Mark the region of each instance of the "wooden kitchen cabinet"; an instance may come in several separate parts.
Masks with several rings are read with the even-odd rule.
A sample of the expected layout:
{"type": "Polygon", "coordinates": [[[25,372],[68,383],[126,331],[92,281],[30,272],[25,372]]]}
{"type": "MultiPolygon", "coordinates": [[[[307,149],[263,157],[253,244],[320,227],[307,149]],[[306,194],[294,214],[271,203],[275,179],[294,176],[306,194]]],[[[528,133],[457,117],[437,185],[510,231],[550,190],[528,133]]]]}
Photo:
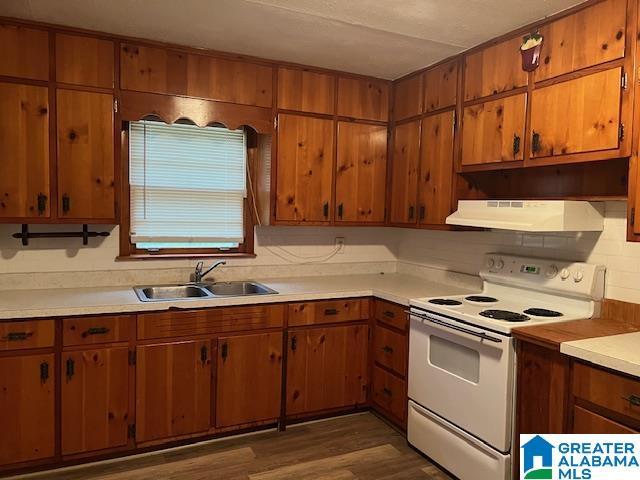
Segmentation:
{"type": "Polygon", "coordinates": [[[114,85],[114,45],[113,41],[91,37],[58,33],[55,38],[56,46],[56,82],[78,85],[111,89],[114,85]]]}
{"type": "Polygon", "coordinates": [[[420,154],[420,139],[421,121],[414,121],[409,123],[398,125],[393,129],[394,140],[390,171],[391,175],[390,196],[390,222],[394,224],[411,224],[417,222],[417,195],[420,154]]]}
{"type": "Polygon", "coordinates": [[[531,158],[554,157],[571,154],[611,150],[619,149],[622,132],[621,123],[621,110],[622,90],[621,86],[622,68],[618,67],[537,89],[532,92],[531,105],[531,158]]]}
{"type": "Polygon", "coordinates": [[[422,120],[421,135],[421,149],[418,188],[418,216],[420,225],[444,225],[446,217],[451,213],[453,200],[454,150],[455,112],[451,110],[446,112],[426,117],[422,120]]]}
{"type": "Polygon", "coordinates": [[[0,83],[0,159],[0,219],[18,219],[45,218],[50,216],[49,145],[49,112],[48,89],[44,87],[9,83],[0,83]]]}
{"type": "Polygon", "coordinates": [[[208,431],[211,424],[212,367],[211,360],[211,340],[207,339],[137,346],[136,375],[136,441],[140,443],[208,431]]]}
{"type": "Polygon", "coordinates": [[[361,406],[367,402],[367,387],[369,382],[368,367],[369,326],[365,325],[346,326],[300,329],[290,330],[288,344],[286,415],[291,416],[319,412],[332,409],[361,406]]]}
{"type": "Polygon", "coordinates": [[[397,121],[421,114],[423,110],[423,84],[424,74],[417,74],[400,80],[394,83],[394,105],[393,116],[395,121],[397,121]]]}
{"type": "Polygon", "coordinates": [[[0,423],[1,427],[0,444],[0,465],[5,465],[53,457],[55,441],[55,414],[54,403],[55,381],[55,362],[53,353],[47,354],[32,354],[0,358],[0,423]]]}
{"type": "Polygon", "coordinates": [[[338,84],[338,92],[337,115],[344,117],[350,117],[356,119],[361,119],[381,121],[387,121],[388,117],[389,97],[389,82],[382,80],[368,78],[368,79],[345,77],[339,77],[338,84]]]}
{"type": "Polygon", "coordinates": [[[61,219],[70,220],[80,220],[85,224],[87,220],[100,221],[115,221],[115,178],[114,135],[114,102],[112,94],[108,94],[70,90],[57,90],[57,104],[58,200],[58,214],[61,219]]]}
{"type": "Polygon", "coordinates": [[[336,222],[357,222],[361,223],[384,222],[385,218],[385,201],[387,157],[387,126],[382,126],[344,122],[338,122],[337,144],[337,157],[335,197],[336,209],[335,216],[336,222]]]}
{"type": "Polygon", "coordinates": [[[216,409],[215,426],[220,428],[262,421],[275,420],[279,417],[281,408],[282,362],[282,347],[283,337],[281,332],[273,332],[238,336],[220,337],[217,342],[216,409]]]}
{"type": "Polygon", "coordinates": [[[4,23],[0,23],[0,45],[2,45],[2,55],[0,55],[0,75],[45,81],[49,79],[49,34],[47,30],[38,29],[4,23]]]}
{"type": "Polygon", "coordinates": [[[332,208],[333,161],[334,153],[333,120],[286,114],[278,115],[277,153],[276,208],[275,217],[277,221],[292,222],[316,222],[325,223],[330,221],[332,208]]]}
{"type": "Polygon", "coordinates": [[[528,75],[522,68],[520,49],[522,38],[518,36],[483,48],[465,56],[464,61],[465,66],[464,87],[464,102],[513,90],[527,85],[528,75]]]}
{"type": "Polygon", "coordinates": [[[524,141],[525,129],[526,93],[465,107],[463,115],[461,166],[465,166],[523,160],[524,141]]]}
{"type": "Polygon", "coordinates": [[[289,68],[279,67],[278,72],[278,84],[277,105],[279,109],[326,114],[331,114],[335,113],[336,77],[330,74],[315,72],[304,69],[289,68]]]}
{"type": "Polygon", "coordinates": [[[457,98],[458,70],[458,60],[455,59],[450,61],[443,63],[424,72],[424,81],[423,85],[424,93],[424,111],[429,112],[455,106],[457,98]]]}
{"type": "Polygon", "coordinates": [[[129,401],[129,378],[128,347],[119,347],[63,352],[62,357],[62,370],[61,374],[62,392],[62,417],[61,421],[62,441],[62,454],[67,455],[125,446],[128,441],[128,425],[130,417],[128,405],[129,401]]]}

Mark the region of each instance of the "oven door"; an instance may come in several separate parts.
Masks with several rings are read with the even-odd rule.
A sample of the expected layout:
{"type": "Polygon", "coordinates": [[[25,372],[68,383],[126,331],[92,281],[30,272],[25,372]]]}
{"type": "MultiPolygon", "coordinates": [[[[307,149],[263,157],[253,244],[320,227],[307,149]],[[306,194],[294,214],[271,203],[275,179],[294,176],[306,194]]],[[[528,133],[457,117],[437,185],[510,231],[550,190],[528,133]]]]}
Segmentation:
{"type": "Polygon", "coordinates": [[[474,327],[434,313],[411,310],[408,388],[409,398],[502,452],[509,452],[511,445],[513,406],[514,351],[511,337],[474,327]]]}

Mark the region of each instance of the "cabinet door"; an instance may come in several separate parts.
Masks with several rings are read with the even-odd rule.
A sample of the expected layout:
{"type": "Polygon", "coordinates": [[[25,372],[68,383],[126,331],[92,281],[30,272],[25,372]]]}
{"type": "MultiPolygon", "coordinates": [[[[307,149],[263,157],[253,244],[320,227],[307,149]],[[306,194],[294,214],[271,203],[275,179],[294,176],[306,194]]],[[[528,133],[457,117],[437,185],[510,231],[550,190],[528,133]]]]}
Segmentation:
{"type": "Polygon", "coordinates": [[[112,41],[90,37],[57,33],[56,38],[56,80],[61,83],[108,88],[114,88],[114,45],[112,41]]]}
{"type": "Polygon", "coordinates": [[[54,369],[54,354],[43,354],[0,358],[0,423],[1,427],[0,442],[0,465],[10,464],[51,457],[54,456],[55,431],[54,394],[55,390],[54,369]]]}
{"type": "Polygon", "coordinates": [[[385,212],[385,205],[387,142],[387,128],[383,126],[368,125],[345,122],[338,122],[338,140],[336,182],[336,220],[348,222],[384,222],[385,212]]]}
{"type": "Polygon", "coordinates": [[[617,149],[620,141],[620,126],[621,82],[622,68],[618,67],[565,82],[534,90],[532,94],[531,109],[531,157],[542,157],[559,156],[567,154],[617,149]]]}
{"type": "Polygon", "coordinates": [[[394,130],[393,156],[391,162],[391,184],[390,219],[391,223],[415,223],[417,218],[416,206],[420,147],[420,120],[396,126],[394,130]]]}
{"type": "Polygon", "coordinates": [[[418,214],[420,224],[443,225],[447,216],[451,213],[453,180],[454,134],[454,111],[449,111],[424,118],[422,122],[422,134],[420,164],[420,175],[418,188],[419,196],[419,210],[418,214]]]}
{"type": "Polygon", "coordinates": [[[387,121],[388,117],[389,97],[389,82],[384,80],[352,78],[340,77],[338,83],[338,116],[381,121],[387,121]]]}
{"type": "Polygon", "coordinates": [[[335,110],[335,91],[336,79],[333,75],[300,69],[279,67],[278,72],[278,85],[277,106],[281,109],[329,114],[333,114],[335,110]]]}
{"type": "Polygon", "coordinates": [[[606,0],[555,21],[541,27],[540,34],[544,37],[541,53],[540,65],[534,72],[534,81],[540,81],[624,57],[625,53],[626,12],[627,0],[606,0]]]}
{"type": "Polygon", "coordinates": [[[291,415],[316,412],[328,409],[362,405],[367,401],[369,328],[365,325],[318,328],[290,331],[289,338],[287,368],[287,393],[286,414],[291,415]]]}
{"type": "Polygon", "coordinates": [[[394,83],[394,120],[397,121],[406,118],[418,115],[423,111],[423,84],[424,74],[419,74],[401,80],[394,83]]]}
{"type": "Polygon", "coordinates": [[[462,165],[471,165],[519,160],[523,160],[523,144],[525,123],[526,93],[464,108],[462,140],[462,165]]]}
{"type": "Polygon", "coordinates": [[[207,431],[210,427],[211,411],[211,340],[197,340],[173,343],[141,346],[137,346],[136,389],[136,441],[141,442],[207,431]]]}
{"type": "Polygon", "coordinates": [[[115,218],[114,142],[113,96],[109,94],[67,90],[58,90],[57,95],[58,163],[59,217],[67,219],[85,219],[106,220],[115,218]]]}
{"type": "Polygon", "coordinates": [[[458,60],[452,60],[424,72],[424,97],[425,111],[429,112],[440,109],[455,106],[457,95],[458,69],[458,60]]]}
{"type": "Polygon", "coordinates": [[[2,45],[2,55],[0,55],[0,75],[47,81],[49,78],[49,33],[45,30],[33,29],[15,25],[0,24],[0,45],[2,45]]]}
{"type": "Polygon", "coordinates": [[[280,415],[281,404],[282,360],[282,332],[269,333],[218,338],[217,378],[216,383],[216,427],[226,427],[260,421],[277,419],[280,415]]]}
{"type": "Polygon", "coordinates": [[[47,88],[9,83],[0,83],[0,218],[21,218],[46,217],[50,216],[49,203],[49,109],[47,88]]]}
{"type": "Polygon", "coordinates": [[[276,204],[276,220],[288,221],[328,222],[330,218],[333,175],[333,121],[309,117],[292,115],[279,115],[278,128],[276,204]]]}
{"type": "Polygon", "coordinates": [[[520,51],[521,37],[516,37],[482,49],[466,56],[465,63],[464,100],[467,101],[512,90],[527,85],[527,72],[523,71],[520,51]]]}
{"type": "Polygon", "coordinates": [[[127,445],[128,422],[129,384],[128,347],[116,347],[63,353],[62,358],[62,455],[93,451],[127,445]]]}

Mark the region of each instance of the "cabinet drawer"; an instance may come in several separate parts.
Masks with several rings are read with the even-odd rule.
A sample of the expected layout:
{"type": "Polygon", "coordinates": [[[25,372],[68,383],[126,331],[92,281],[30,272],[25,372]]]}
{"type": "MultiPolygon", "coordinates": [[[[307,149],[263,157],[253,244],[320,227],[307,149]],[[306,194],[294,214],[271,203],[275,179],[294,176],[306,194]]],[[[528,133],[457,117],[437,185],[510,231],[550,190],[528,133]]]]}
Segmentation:
{"type": "Polygon", "coordinates": [[[344,300],[338,300],[298,303],[289,305],[289,326],[299,326],[346,322],[367,319],[369,315],[368,305],[369,301],[365,299],[348,299],[344,300]]]}
{"type": "Polygon", "coordinates": [[[131,325],[135,320],[135,315],[129,315],[113,316],[110,315],[106,316],[68,318],[63,320],[63,346],[85,345],[89,345],[118,342],[124,342],[130,340],[130,333],[131,325]]]}
{"type": "Polygon", "coordinates": [[[373,373],[373,402],[383,410],[404,423],[406,416],[407,401],[406,388],[406,382],[384,370],[376,366],[373,373]]]}
{"type": "Polygon", "coordinates": [[[400,334],[380,326],[376,326],[374,336],[374,358],[377,363],[386,367],[396,372],[401,375],[405,375],[407,371],[407,352],[408,348],[406,335],[400,334]]]}
{"type": "Polygon", "coordinates": [[[578,434],[636,434],[637,432],[621,424],[595,413],[578,406],[574,406],[573,417],[573,428],[571,433],[578,434]]]}
{"type": "Polygon", "coordinates": [[[640,381],[629,378],[576,362],[573,367],[573,374],[572,393],[577,397],[607,409],[613,412],[624,415],[636,420],[640,420],[640,381]]]}
{"type": "Polygon", "coordinates": [[[405,331],[408,326],[408,316],[405,311],[407,307],[400,305],[384,301],[376,300],[375,305],[375,316],[376,320],[383,323],[405,331]]]}
{"type": "Polygon", "coordinates": [[[39,320],[35,321],[21,321],[0,323],[0,351],[9,350],[18,350],[23,349],[52,347],[54,344],[54,320],[39,320]]]}
{"type": "Polygon", "coordinates": [[[197,335],[206,335],[218,333],[253,330],[267,328],[277,328],[283,326],[284,310],[284,305],[263,305],[259,306],[219,308],[185,311],[171,311],[155,313],[139,314],[137,325],[137,339],[147,339],[166,338],[197,335]]]}

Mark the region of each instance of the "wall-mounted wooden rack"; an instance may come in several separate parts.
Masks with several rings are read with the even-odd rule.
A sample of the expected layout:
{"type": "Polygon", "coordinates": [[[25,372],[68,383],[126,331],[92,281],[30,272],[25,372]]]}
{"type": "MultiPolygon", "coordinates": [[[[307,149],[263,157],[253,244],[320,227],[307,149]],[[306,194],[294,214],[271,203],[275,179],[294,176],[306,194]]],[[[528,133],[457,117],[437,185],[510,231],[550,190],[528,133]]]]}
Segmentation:
{"type": "Polygon", "coordinates": [[[104,232],[97,232],[89,231],[87,224],[82,224],[82,232],[29,232],[29,224],[22,224],[21,232],[13,234],[13,237],[22,240],[22,246],[29,246],[29,239],[44,238],[82,238],[83,242],[83,245],[88,245],[88,238],[99,237],[106,237],[110,235],[110,232],[102,231],[104,232]]]}

